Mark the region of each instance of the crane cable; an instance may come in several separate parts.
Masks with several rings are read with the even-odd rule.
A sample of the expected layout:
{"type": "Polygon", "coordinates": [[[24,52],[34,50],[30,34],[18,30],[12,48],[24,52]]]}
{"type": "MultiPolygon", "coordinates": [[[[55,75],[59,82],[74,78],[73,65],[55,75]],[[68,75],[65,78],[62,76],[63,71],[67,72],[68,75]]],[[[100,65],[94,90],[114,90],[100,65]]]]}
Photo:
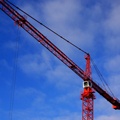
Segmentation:
{"type": "Polygon", "coordinates": [[[10,1],[6,0],[7,2],[16,8],[20,11],[22,12],[35,21],[50,31],[56,35],[70,44],[79,50],[86,54],[88,54],[88,53],[74,44],[62,36],[57,33],[53,30],[48,27],[33,17],[18,7],[12,3],[10,1]]]}
{"type": "MultiPolygon", "coordinates": [[[[74,44],[62,36],[57,33],[53,30],[42,23],[27,13],[12,3],[10,1],[6,0],[6,1],[20,11],[25,14],[32,19],[47,29],[62,39],[70,44],[74,47],[81,51],[82,52],[88,55],[90,53],[88,53],[74,44]]],[[[99,77],[102,82],[102,83],[105,88],[106,92],[107,90],[105,86],[106,85],[110,91],[113,96],[114,96],[114,95],[111,90],[104,78],[100,72],[97,66],[97,64],[96,66],[93,60],[94,59],[91,59],[91,61],[99,77]]]]}
{"type": "Polygon", "coordinates": [[[108,85],[105,79],[100,71],[95,63],[91,57],[91,62],[99,77],[107,93],[109,89],[110,92],[111,94],[115,99],[115,97],[112,91],[108,85]],[[108,90],[106,88],[107,86],[108,90]]]}
{"type": "Polygon", "coordinates": [[[13,120],[13,116],[14,102],[15,97],[16,83],[16,79],[17,75],[16,77],[17,73],[17,70],[18,58],[19,47],[19,43],[18,43],[20,38],[19,37],[19,27],[17,30],[17,36],[15,46],[15,57],[13,67],[13,77],[11,87],[11,91],[10,100],[10,104],[9,117],[10,120],[13,120]]]}

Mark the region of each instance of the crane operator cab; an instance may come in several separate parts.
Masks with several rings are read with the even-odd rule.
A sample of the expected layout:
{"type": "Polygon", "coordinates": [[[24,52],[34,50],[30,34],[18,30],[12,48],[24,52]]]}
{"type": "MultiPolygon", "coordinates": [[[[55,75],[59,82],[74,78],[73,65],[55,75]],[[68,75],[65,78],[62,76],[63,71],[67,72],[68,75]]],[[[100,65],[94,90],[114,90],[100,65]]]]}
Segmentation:
{"type": "Polygon", "coordinates": [[[83,84],[83,88],[92,88],[92,82],[90,81],[84,81],[83,84]]]}

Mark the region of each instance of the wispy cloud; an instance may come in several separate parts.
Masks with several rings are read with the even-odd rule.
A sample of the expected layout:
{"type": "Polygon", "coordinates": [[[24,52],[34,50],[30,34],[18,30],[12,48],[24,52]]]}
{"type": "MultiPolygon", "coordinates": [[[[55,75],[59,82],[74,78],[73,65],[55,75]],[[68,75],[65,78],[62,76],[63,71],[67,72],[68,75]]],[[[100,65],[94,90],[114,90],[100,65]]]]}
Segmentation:
{"type": "Polygon", "coordinates": [[[120,3],[116,4],[115,3],[114,1],[113,4],[110,10],[109,11],[108,16],[107,14],[107,18],[104,22],[105,32],[106,39],[106,43],[105,46],[107,51],[107,48],[109,52],[112,52],[112,54],[116,54],[116,51],[118,54],[120,50],[119,47],[120,39],[119,41],[120,35],[119,36],[120,30],[120,17],[119,13],[120,7],[120,3]]]}
{"type": "Polygon", "coordinates": [[[114,115],[116,116],[107,116],[103,115],[105,116],[101,116],[95,119],[98,120],[109,120],[107,119],[112,120],[118,120],[120,116],[118,115],[119,116],[114,115]]]}
{"type": "Polygon", "coordinates": [[[112,73],[110,74],[116,73],[116,74],[120,72],[119,63],[120,65],[120,55],[116,55],[115,57],[109,58],[110,59],[106,60],[105,67],[107,70],[108,71],[112,73]]]}
{"type": "MultiPolygon", "coordinates": [[[[47,0],[40,2],[30,1],[28,5],[25,0],[24,2],[18,2],[22,9],[48,26],[78,46],[89,52],[93,55],[95,60],[99,61],[98,64],[101,65],[102,71],[106,71],[108,75],[109,84],[118,97],[120,96],[118,91],[119,85],[119,72],[120,70],[118,66],[120,62],[119,51],[120,50],[119,46],[120,18],[119,11],[120,9],[119,0],[96,1],[96,2],[77,0],[47,0]],[[110,74],[107,72],[111,72],[113,74],[110,74]]],[[[82,80],[77,76],[58,60],[41,46],[38,48],[33,41],[29,35],[21,29],[21,37],[22,41],[20,43],[20,55],[18,59],[18,69],[26,76],[41,80],[39,85],[43,87],[39,89],[32,88],[27,86],[19,88],[17,88],[16,95],[17,93],[16,103],[18,102],[22,106],[15,105],[19,108],[15,110],[14,118],[22,120],[39,120],[37,119],[46,120],[79,120],[81,117],[81,111],[80,92],[82,89],[82,80]],[[24,99],[29,102],[25,104],[24,99]],[[45,79],[44,83],[42,79],[45,79]],[[43,86],[42,82],[45,84],[43,86]],[[24,103],[20,103],[22,101],[24,103]]],[[[62,41],[57,37],[54,36],[46,30],[28,18],[27,19],[37,28],[55,44],[69,56],[79,63],[85,67],[83,64],[80,53],[66,43],[62,41]]],[[[101,98],[97,97],[95,104],[96,116],[95,115],[96,120],[118,120],[120,116],[114,113],[109,103],[101,98]],[[104,113],[108,113],[105,109],[109,107],[109,113],[105,115],[104,113]],[[100,112],[104,110],[106,112],[100,112]]],[[[13,50],[15,43],[10,41],[6,47],[10,50],[13,50]]],[[[1,66],[5,66],[9,68],[8,61],[1,60],[1,66]]],[[[25,76],[20,76],[20,78],[27,79],[23,77],[25,76]]]]}
{"type": "Polygon", "coordinates": [[[28,54],[20,57],[19,59],[19,63],[20,67],[23,71],[24,72],[28,74],[33,74],[31,73],[36,74],[37,74],[37,75],[41,73],[42,74],[46,71],[50,69],[51,69],[50,61],[49,56],[50,55],[47,55],[43,50],[43,54],[41,51],[41,55],[39,54],[28,54]]]}

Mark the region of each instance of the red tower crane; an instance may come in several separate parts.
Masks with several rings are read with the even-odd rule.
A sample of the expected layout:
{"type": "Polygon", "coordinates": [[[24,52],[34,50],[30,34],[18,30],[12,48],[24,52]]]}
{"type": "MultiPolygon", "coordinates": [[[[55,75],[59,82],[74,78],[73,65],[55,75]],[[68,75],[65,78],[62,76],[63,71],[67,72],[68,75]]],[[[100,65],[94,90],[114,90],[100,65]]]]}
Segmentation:
{"type": "Polygon", "coordinates": [[[94,119],[93,116],[94,118],[93,113],[93,109],[94,101],[95,97],[93,88],[92,87],[91,71],[90,60],[90,56],[88,53],[85,57],[86,61],[86,68],[84,74],[84,78],[83,87],[84,89],[81,95],[82,105],[82,120],[93,120],[94,119]]]}
{"type": "Polygon", "coordinates": [[[0,9],[6,14],[17,24],[27,32],[33,37],[41,44],[46,48],[60,60],[74,72],[81,78],[83,79],[83,87],[84,89],[81,95],[82,105],[82,120],[93,120],[93,100],[95,99],[94,90],[100,94],[102,96],[109,102],[111,103],[114,109],[116,109],[120,110],[120,101],[118,99],[114,98],[108,93],[104,90],[97,84],[95,83],[91,77],[90,57],[90,56],[88,53],[85,58],[86,60],[86,67],[85,71],[83,70],[69,58],[59,49],[39,31],[29,22],[21,15],[14,9],[11,7],[9,3],[4,0],[0,0],[0,9]]]}

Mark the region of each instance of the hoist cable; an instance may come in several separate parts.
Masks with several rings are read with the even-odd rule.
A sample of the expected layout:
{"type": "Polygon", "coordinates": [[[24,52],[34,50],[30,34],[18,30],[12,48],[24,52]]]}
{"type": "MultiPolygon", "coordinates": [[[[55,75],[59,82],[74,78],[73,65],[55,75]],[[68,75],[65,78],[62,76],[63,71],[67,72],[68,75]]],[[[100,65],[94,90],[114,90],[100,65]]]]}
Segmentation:
{"type": "Polygon", "coordinates": [[[12,3],[10,1],[6,0],[7,2],[16,8],[20,11],[22,12],[35,21],[50,31],[59,37],[73,46],[79,50],[86,54],[88,54],[88,53],[74,44],[62,36],[60,35],[56,32],[42,23],[27,13],[12,3]]]}
{"type": "Polygon", "coordinates": [[[10,104],[9,117],[10,120],[13,120],[13,114],[14,104],[15,92],[16,88],[16,84],[17,70],[18,59],[19,45],[19,27],[17,31],[17,36],[15,46],[15,57],[13,65],[13,75],[11,87],[11,93],[10,100],[10,104]]]}
{"type": "Polygon", "coordinates": [[[97,73],[102,83],[105,88],[106,91],[108,92],[106,88],[106,85],[108,89],[114,98],[114,95],[112,91],[108,85],[104,77],[103,76],[95,63],[91,57],[91,62],[93,65],[93,66],[97,73]]]}
{"type": "MultiPolygon", "coordinates": [[[[6,0],[7,2],[20,11],[25,14],[32,19],[47,29],[59,37],[73,46],[84,53],[88,55],[90,53],[88,53],[74,44],[62,36],[60,35],[56,32],[42,23],[27,13],[12,3],[10,1],[6,0]]],[[[91,61],[96,71],[102,82],[102,83],[106,90],[107,91],[106,87],[104,86],[106,85],[110,91],[113,96],[114,96],[114,95],[106,82],[104,78],[97,67],[97,64],[96,66],[92,59],[91,58],[91,61]]]]}

